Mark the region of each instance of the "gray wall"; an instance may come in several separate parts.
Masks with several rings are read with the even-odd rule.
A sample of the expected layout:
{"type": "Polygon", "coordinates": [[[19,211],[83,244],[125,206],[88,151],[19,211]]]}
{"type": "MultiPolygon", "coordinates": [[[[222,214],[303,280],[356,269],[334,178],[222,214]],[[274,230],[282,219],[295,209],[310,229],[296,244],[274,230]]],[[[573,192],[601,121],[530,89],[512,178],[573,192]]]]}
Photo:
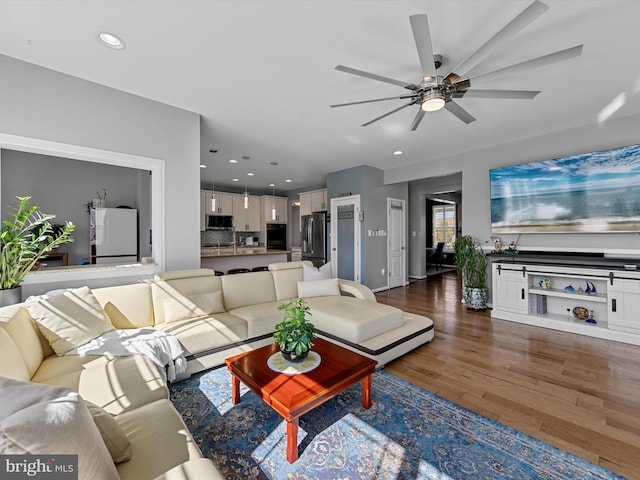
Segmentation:
{"type": "MultiPolygon", "coordinates": [[[[477,238],[483,243],[489,245],[491,233],[490,224],[490,201],[489,170],[493,168],[543,160],[639,143],[640,116],[631,116],[609,121],[603,124],[592,123],[583,127],[554,132],[541,136],[430,161],[428,157],[421,163],[385,171],[385,183],[390,184],[425,177],[435,177],[462,171],[462,222],[463,234],[469,234],[477,238]]],[[[640,235],[636,233],[599,233],[595,234],[536,234],[518,235],[500,235],[504,246],[517,239],[519,248],[547,248],[562,251],[577,251],[583,249],[627,256],[640,254],[640,235]]],[[[419,272],[421,261],[412,247],[410,272],[419,272]]],[[[412,210],[410,230],[421,231],[419,220],[412,210]]],[[[410,196],[412,209],[419,205],[419,201],[413,191],[410,196]]]]}
{"type": "Polygon", "coordinates": [[[0,132],[164,160],[165,164],[165,216],[163,225],[166,253],[166,269],[194,268],[200,265],[199,251],[200,119],[198,114],[109,88],[5,56],[0,55],[0,132]]]}
{"type": "Polygon", "coordinates": [[[375,229],[387,229],[387,197],[404,200],[409,212],[409,192],[407,183],[403,182],[393,185],[384,185],[384,171],[370,166],[360,166],[329,174],[327,180],[328,198],[334,198],[346,193],[359,194],[361,208],[364,212],[364,221],[360,223],[361,233],[361,282],[373,290],[388,287],[388,276],[381,274],[382,269],[388,270],[387,261],[387,237],[367,237],[367,231],[375,229]]]}
{"type": "MultiPolygon", "coordinates": [[[[59,252],[67,252],[69,265],[77,265],[81,258],[89,258],[89,216],[86,204],[105,188],[107,192],[106,207],[128,206],[139,210],[140,244],[140,256],[150,256],[149,234],[151,213],[150,208],[150,176],[148,171],[42,155],[8,150],[2,150],[2,161],[0,166],[1,192],[0,204],[5,205],[13,204],[16,196],[32,196],[31,204],[40,206],[42,212],[56,215],[55,223],[73,222],[76,226],[73,236],[75,241],[60,247],[59,252]]],[[[2,212],[2,220],[7,218],[6,207],[2,212]]]]}

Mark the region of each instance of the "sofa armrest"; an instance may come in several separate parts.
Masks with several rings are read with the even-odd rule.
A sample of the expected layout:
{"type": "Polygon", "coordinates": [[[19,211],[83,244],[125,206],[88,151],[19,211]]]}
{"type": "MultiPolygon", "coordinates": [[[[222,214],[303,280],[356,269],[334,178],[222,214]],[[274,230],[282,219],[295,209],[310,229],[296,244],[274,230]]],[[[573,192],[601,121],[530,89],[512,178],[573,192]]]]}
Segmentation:
{"type": "Polygon", "coordinates": [[[200,480],[204,479],[211,480],[224,480],[223,476],[217,469],[212,461],[206,458],[202,458],[198,459],[192,460],[183,463],[169,470],[164,474],[153,480],[200,480]]]}
{"type": "Polygon", "coordinates": [[[345,293],[350,294],[359,299],[375,303],[377,303],[375,296],[371,290],[367,287],[359,283],[353,281],[340,279],[339,282],[339,287],[340,291],[345,293]]]}

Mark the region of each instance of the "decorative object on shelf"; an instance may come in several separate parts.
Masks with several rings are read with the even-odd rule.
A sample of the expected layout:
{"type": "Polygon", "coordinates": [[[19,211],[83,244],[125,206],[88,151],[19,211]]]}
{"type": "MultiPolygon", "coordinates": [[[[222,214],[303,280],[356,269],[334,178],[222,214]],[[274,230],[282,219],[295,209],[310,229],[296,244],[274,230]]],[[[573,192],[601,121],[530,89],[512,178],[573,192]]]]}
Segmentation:
{"type": "Polygon", "coordinates": [[[588,309],[584,307],[579,306],[573,308],[573,316],[577,319],[584,321],[587,321],[589,317],[590,313],[588,309]]]}
{"type": "Polygon", "coordinates": [[[595,324],[597,323],[595,319],[593,317],[594,313],[593,310],[589,310],[588,317],[586,320],[587,323],[595,324]]]}
{"type": "Polygon", "coordinates": [[[307,356],[313,344],[313,340],[316,336],[315,326],[306,320],[306,315],[311,315],[309,306],[303,298],[298,298],[279,306],[277,310],[284,311],[285,315],[282,321],[276,325],[273,336],[276,342],[279,346],[283,356],[286,360],[295,363],[302,362],[307,356]]]}
{"type": "Polygon", "coordinates": [[[587,287],[585,291],[586,294],[588,295],[597,293],[595,285],[594,286],[593,282],[586,281],[586,285],[587,287]]]}
{"type": "Polygon", "coordinates": [[[552,285],[551,279],[544,277],[539,280],[538,284],[541,288],[546,289],[550,289],[552,285]]]}
{"type": "Polygon", "coordinates": [[[472,237],[468,235],[464,235],[457,238],[454,244],[455,260],[457,272],[461,274],[463,286],[462,291],[463,300],[467,305],[468,308],[475,310],[486,310],[487,291],[486,282],[487,257],[477,241],[472,237]]]}
{"type": "Polygon", "coordinates": [[[21,284],[25,276],[36,266],[39,261],[61,245],[73,241],[71,234],[76,226],[70,222],[66,222],[63,227],[54,229],[50,221],[55,218],[55,215],[42,213],[39,206],[30,206],[30,197],[16,197],[16,202],[9,214],[12,220],[5,220],[0,231],[0,292],[4,292],[2,297],[10,296],[11,298],[0,300],[0,306],[21,302],[21,284]]]}
{"type": "Polygon", "coordinates": [[[501,252],[502,247],[502,243],[499,237],[491,236],[491,240],[493,241],[495,250],[497,253],[501,252]]]}
{"type": "Polygon", "coordinates": [[[575,290],[573,286],[571,285],[567,285],[569,286],[564,287],[564,291],[568,293],[575,293],[575,290]]]}

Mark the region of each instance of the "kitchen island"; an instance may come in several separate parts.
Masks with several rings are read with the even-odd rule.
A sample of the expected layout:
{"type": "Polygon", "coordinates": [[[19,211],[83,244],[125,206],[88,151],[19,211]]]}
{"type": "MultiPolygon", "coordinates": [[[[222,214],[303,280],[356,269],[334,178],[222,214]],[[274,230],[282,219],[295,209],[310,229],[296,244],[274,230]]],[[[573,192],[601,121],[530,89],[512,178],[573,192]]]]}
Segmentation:
{"type": "Polygon", "coordinates": [[[239,247],[235,250],[228,247],[203,247],[201,250],[201,268],[208,268],[225,273],[230,269],[237,268],[246,268],[251,269],[255,267],[267,266],[271,263],[284,262],[289,261],[291,252],[287,250],[268,250],[263,247],[239,247]]]}

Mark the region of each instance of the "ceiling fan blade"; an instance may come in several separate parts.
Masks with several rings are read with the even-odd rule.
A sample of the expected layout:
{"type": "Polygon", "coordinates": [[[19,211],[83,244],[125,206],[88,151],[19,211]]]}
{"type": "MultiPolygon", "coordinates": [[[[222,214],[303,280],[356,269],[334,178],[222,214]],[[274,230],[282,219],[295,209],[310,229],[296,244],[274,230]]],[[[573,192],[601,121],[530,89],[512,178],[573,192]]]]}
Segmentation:
{"type": "Polygon", "coordinates": [[[412,98],[412,95],[402,95],[404,96],[399,96],[383,98],[352,102],[339,104],[330,105],[331,108],[355,105],[369,103],[384,101],[392,100],[396,100],[408,98],[412,98]]]}
{"type": "Polygon", "coordinates": [[[540,1],[536,0],[524,10],[509,23],[466,59],[451,71],[456,72],[459,76],[463,76],[468,72],[500,44],[508,41],[547,10],[549,7],[540,1]]]}
{"type": "Polygon", "coordinates": [[[474,76],[470,78],[474,83],[480,80],[487,81],[509,74],[519,73],[561,61],[582,55],[583,44],[574,47],[563,50],[526,61],[486,73],[474,76]]]}
{"type": "Polygon", "coordinates": [[[452,101],[448,101],[445,105],[444,109],[446,109],[461,120],[466,124],[468,124],[476,120],[475,118],[464,109],[456,103],[452,101]]]}
{"type": "Polygon", "coordinates": [[[425,115],[426,112],[420,108],[413,121],[411,125],[409,130],[411,131],[415,131],[418,127],[422,120],[425,115]]]}
{"type": "Polygon", "coordinates": [[[405,88],[411,90],[416,90],[420,87],[414,84],[386,77],[371,73],[348,67],[341,65],[335,66],[335,70],[356,75],[375,80],[382,82],[387,83],[405,88]]]}
{"type": "Polygon", "coordinates": [[[431,38],[427,16],[424,14],[410,16],[410,22],[420,62],[422,69],[423,77],[436,77],[436,71],[431,38]]]}
{"type": "Polygon", "coordinates": [[[382,115],[362,125],[363,127],[371,124],[386,117],[403,109],[409,106],[414,104],[414,102],[410,102],[382,115]]]}
{"type": "Polygon", "coordinates": [[[532,99],[541,91],[511,90],[474,89],[469,90],[457,91],[452,97],[457,98],[482,98],[505,99],[532,99]]]}

